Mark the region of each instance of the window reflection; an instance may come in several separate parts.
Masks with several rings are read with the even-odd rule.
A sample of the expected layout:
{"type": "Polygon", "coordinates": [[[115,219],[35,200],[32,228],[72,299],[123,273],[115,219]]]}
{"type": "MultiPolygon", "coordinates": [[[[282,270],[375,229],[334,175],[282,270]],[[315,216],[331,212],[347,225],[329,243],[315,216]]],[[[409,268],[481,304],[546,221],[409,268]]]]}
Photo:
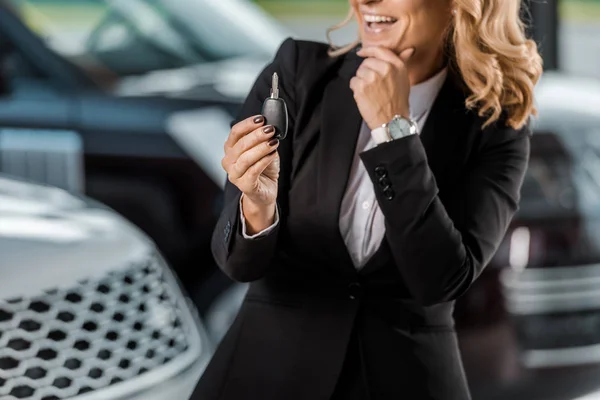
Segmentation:
{"type": "Polygon", "coordinates": [[[521,209],[529,215],[533,213],[555,213],[558,209],[567,210],[571,209],[576,206],[575,192],[572,186],[574,163],[572,155],[559,136],[552,132],[541,131],[534,134],[531,140],[531,153],[529,167],[524,180],[522,191],[521,209]]]}
{"type": "Polygon", "coordinates": [[[212,62],[241,57],[270,57],[287,34],[274,20],[253,3],[245,0],[110,0],[87,1],[72,4],[30,0],[21,2],[25,7],[25,20],[43,36],[53,48],[64,55],[69,56],[86,69],[103,68],[119,76],[140,74],[155,70],[179,68],[206,62],[212,62]]]}
{"type": "Polygon", "coordinates": [[[562,132],[536,131],[531,140],[531,154],[529,166],[522,189],[521,213],[529,216],[540,215],[561,215],[582,212],[595,215],[600,213],[600,143],[595,138],[599,133],[586,135],[586,129],[573,129],[573,133],[562,132]]]}

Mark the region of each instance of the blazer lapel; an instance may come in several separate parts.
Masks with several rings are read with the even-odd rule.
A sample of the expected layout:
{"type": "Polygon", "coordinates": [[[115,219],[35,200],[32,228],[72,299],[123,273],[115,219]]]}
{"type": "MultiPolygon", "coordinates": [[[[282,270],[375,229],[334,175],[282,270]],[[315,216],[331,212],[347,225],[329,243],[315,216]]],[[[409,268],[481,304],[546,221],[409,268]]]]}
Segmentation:
{"type": "Polygon", "coordinates": [[[428,164],[434,174],[438,183],[443,183],[445,172],[450,172],[445,167],[449,161],[456,156],[455,150],[462,132],[467,128],[468,116],[465,110],[465,101],[466,97],[458,80],[453,73],[449,73],[434,103],[421,133],[420,138],[428,157],[428,164]]]}
{"type": "Polygon", "coordinates": [[[352,53],[347,55],[339,69],[338,74],[325,88],[322,105],[321,126],[318,161],[319,165],[318,183],[321,224],[327,231],[331,246],[324,250],[328,252],[336,259],[340,260],[341,267],[348,272],[356,273],[339,229],[339,221],[341,204],[348,181],[362,120],[349,85],[350,80],[355,73],[361,61],[359,57],[352,53]]]}

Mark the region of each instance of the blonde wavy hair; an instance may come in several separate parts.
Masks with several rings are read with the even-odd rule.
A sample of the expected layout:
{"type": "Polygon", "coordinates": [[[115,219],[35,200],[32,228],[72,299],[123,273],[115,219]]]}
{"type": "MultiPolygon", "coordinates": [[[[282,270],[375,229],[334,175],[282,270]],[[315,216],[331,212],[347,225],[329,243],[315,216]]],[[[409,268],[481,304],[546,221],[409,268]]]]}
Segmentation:
{"type": "MultiPolygon", "coordinates": [[[[467,99],[465,104],[468,109],[476,109],[479,115],[486,118],[484,127],[497,121],[504,115],[507,125],[517,129],[525,125],[531,115],[538,115],[534,102],[534,88],[542,73],[542,61],[535,42],[526,38],[524,22],[520,19],[521,0],[454,0],[452,18],[446,36],[447,57],[449,66],[457,71],[471,93],[467,99]]],[[[360,39],[347,45],[340,47],[334,45],[330,36],[332,32],[345,26],[354,18],[353,8],[343,21],[327,30],[327,36],[330,46],[329,56],[335,57],[345,54],[360,44],[360,39]]]]}

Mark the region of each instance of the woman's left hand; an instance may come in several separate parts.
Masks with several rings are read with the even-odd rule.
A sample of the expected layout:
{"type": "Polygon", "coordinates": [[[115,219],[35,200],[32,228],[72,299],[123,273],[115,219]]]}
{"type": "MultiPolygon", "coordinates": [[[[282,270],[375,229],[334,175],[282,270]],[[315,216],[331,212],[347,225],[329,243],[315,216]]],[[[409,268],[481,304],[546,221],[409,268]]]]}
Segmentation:
{"type": "Polygon", "coordinates": [[[350,80],[350,88],[354,93],[354,97],[360,113],[369,128],[374,129],[387,123],[396,115],[400,115],[406,118],[410,117],[409,101],[410,83],[405,62],[414,54],[414,48],[405,49],[399,56],[388,49],[381,47],[368,47],[360,50],[357,54],[365,59],[358,69],[356,75],[350,80]]]}

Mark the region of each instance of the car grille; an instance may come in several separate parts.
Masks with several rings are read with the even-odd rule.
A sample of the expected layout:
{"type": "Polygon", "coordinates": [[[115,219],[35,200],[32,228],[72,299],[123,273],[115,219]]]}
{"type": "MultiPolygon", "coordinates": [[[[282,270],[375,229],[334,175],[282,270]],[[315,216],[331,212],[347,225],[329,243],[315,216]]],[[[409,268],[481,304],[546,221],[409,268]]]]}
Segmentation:
{"type": "Polygon", "coordinates": [[[146,383],[158,381],[185,368],[200,356],[200,340],[196,324],[171,274],[159,258],[151,257],[147,261],[93,280],[82,281],[68,290],[50,290],[37,297],[0,300],[0,399],[14,399],[53,400],[79,398],[100,390],[107,391],[101,398],[114,398],[132,390],[140,390],[146,383]]]}
{"type": "Polygon", "coordinates": [[[577,266],[542,268],[529,268],[518,272],[508,269],[503,273],[502,278],[507,309],[512,315],[514,328],[521,352],[521,358],[524,365],[531,368],[560,367],[600,363],[600,292],[600,265],[577,266]]]}

